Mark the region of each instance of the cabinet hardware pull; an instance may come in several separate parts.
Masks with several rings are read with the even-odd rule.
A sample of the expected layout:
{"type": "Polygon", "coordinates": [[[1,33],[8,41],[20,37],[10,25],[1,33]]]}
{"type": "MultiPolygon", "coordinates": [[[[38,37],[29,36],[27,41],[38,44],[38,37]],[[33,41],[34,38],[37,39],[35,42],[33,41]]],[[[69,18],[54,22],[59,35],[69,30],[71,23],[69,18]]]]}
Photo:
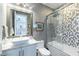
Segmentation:
{"type": "Polygon", "coordinates": [[[23,49],[23,54],[22,54],[24,57],[24,51],[23,49]]]}
{"type": "Polygon", "coordinates": [[[19,52],[19,57],[20,55],[20,50],[19,52]]]}

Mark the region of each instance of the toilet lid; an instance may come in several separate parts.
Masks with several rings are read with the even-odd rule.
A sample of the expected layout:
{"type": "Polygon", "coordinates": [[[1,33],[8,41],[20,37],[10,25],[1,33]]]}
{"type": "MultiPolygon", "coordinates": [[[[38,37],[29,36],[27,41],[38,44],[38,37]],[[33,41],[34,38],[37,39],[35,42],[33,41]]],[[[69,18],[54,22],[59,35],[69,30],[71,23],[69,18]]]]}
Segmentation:
{"type": "Polygon", "coordinates": [[[47,56],[51,54],[50,53],[48,50],[44,48],[41,48],[37,50],[39,51],[41,55],[47,56]]]}

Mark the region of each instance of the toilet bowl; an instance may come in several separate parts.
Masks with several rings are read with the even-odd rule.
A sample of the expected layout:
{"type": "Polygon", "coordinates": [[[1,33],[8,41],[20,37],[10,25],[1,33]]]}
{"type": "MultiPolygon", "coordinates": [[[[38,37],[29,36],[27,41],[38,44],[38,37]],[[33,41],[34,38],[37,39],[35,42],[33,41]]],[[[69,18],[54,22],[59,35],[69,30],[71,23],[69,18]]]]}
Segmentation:
{"type": "Polygon", "coordinates": [[[37,51],[37,55],[40,56],[50,56],[50,51],[45,48],[44,47],[44,41],[42,41],[38,44],[37,51]]]}
{"type": "Polygon", "coordinates": [[[38,56],[50,56],[50,52],[45,48],[42,48],[38,49],[38,56]]]}

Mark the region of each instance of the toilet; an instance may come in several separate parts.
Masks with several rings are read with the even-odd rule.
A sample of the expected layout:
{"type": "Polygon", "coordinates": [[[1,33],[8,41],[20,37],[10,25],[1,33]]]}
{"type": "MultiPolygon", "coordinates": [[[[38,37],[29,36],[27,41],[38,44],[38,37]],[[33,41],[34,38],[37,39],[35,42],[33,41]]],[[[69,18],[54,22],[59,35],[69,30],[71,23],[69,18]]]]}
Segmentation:
{"type": "Polygon", "coordinates": [[[50,56],[50,51],[45,48],[44,47],[44,41],[40,41],[42,42],[38,43],[37,52],[37,56],[50,56]]]}

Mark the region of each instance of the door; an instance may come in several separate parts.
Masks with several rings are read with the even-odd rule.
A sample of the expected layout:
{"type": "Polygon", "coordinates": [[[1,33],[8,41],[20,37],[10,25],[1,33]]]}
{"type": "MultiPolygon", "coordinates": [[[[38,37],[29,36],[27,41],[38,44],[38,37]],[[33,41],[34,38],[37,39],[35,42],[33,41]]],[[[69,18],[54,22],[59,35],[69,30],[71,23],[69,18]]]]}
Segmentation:
{"type": "Polygon", "coordinates": [[[24,47],[22,49],[23,53],[22,51],[23,56],[36,56],[36,45],[30,45],[32,46],[24,47]]]}
{"type": "Polygon", "coordinates": [[[21,54],[21,49],[19,48],[17,49],[9,50],[5,52],[6,54],[6,56],[20,56],[21,54]]]}

